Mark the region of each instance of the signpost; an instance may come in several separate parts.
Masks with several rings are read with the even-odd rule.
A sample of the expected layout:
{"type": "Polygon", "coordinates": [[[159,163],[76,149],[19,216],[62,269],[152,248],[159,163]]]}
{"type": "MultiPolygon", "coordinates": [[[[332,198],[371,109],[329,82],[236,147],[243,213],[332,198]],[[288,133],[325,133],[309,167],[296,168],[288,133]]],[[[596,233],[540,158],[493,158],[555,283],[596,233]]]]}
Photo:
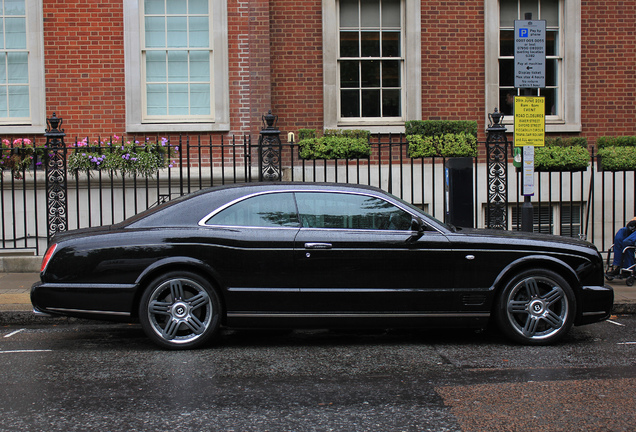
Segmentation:
{"type": "MultiPolygon", "coordinates": [[[[534,147],[543,146],[545,141],[545,98],[533,96],[516,96],[514,106],[514,136],[515,147],[523,147],[523,187],[524,203],[522,209],[522,231],[533,232],[533,208],[529,198],[534,194],[534,147]]],[[[514,20],[514,67],[515,73],[514,86],[518,89],[539,89],[545,87],[546,29],[546,20],[532,20],[531,14],[526,14],[526,20],[514,20]]]]}

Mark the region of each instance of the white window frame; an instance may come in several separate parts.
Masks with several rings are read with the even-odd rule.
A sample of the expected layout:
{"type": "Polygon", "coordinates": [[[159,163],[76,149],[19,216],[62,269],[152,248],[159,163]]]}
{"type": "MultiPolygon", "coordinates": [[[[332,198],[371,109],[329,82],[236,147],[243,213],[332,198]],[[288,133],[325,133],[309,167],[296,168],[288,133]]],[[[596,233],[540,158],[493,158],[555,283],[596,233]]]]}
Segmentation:
{"type": "Polygon", "coordinates": [[[422,104],[421,85],[421,0],[402,0],[403,20],[403,63],[402,104],[403,110],[401,119],[390,118],[382,119],[339,118],[340,93],[339,80],[338,53],[339,49],[338,0],[322,0],[323,22],[323,71],[324,125],[325,129],[348,128],[363,128],[374,133],[399,133],[404,132],[404,121],[421,119],[422,104]]]}
{"type": "Polygon", "coordinates": [[[43,134],[46,129],[46,109],[44,63],[43,0],[25,0],[26,9],[27,43],[28,57],[29,103],[30,117],[17,119],[5,118],[0,119],[0,130],[3,134],[43,134]]]}
{"type": "MultiPolygon", "coordinates": [[[[560,0],[561,26],[561,47],[562,65],[559,78],[561,111],[558,116],[548,116],[546,120],[546,132],[582,132],[581,107],[581,5],[579,0],[560,0]]],[[[487,114],[494,112],[495,106],[499,111],[499,21],[500,13],[499,0],[485,0],[485,75],[486,79],[485,98],[485,124],[488,124],[487,114]]],[[[508,132],[514,132],[513,119],[505,116],[504,123],[507,127],[508,132]]]]}
{"type": "Polygon", "coordinates": [[[208,119],[193,118],[182,122],[177,122],[168,120],[162,121],[154,119],[145,120],[143,115],[144,105],[143,101],[145,80],[143,75],[142,54],[142,44],[143,30],[141,13],[143,0],[126,0],[124,4],[124,39],[126,102],[126,124],[127,132],[147,133],[154,132],[201,132],[230,131],[229,101],[228,29],[227,14],[227,0],[209,0],[209,9],[212,16],[211,22],[212,56],[211,78],[213,82],[212,101],[213,111],[208,119]]]}

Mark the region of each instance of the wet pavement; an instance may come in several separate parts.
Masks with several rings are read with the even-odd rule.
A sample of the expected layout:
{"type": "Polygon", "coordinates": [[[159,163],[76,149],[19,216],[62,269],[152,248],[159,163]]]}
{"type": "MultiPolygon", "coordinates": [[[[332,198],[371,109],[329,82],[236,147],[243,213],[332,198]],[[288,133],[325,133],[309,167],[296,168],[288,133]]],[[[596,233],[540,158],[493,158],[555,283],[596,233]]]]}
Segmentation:
{"type": "Polygon", "coordinates": [[[464,330],[408,331],[344,331],[312,330],[287,333],[241,330],[222,331],[213,344],[195,351],[168,351],[157,348],[136,324],[84,324],[48,326],[2,326],[0,332],[0,431],[55,431],[116,430],[139,431],[205,430],[255,432],[275,431],[438,432],[542,431],[632,431],[636,420],[636,315],[619,315],[607,321],[574,328],[558,345],[536,347],[511,344],[500,333],[464,330]]]}

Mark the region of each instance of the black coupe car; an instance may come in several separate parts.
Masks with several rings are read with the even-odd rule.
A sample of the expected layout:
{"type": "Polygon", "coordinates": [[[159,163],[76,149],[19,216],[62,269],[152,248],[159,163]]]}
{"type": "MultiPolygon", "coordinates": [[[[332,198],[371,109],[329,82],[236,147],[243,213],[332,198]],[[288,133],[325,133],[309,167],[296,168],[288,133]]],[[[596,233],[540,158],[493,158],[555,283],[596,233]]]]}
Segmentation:
{"type": "Polygon", "coordinates": [[[32,287],[31,298],[36,313],[102,319],[139,320],[145,332],[155,342],[166,348],[195,348],[208,342],[222,326],[250,328],[329,328],[485,327],[491,319],[511,338],[525,344],[547,344],[557,341],[574,325],[582,325],[608,319],[613,302],[613,290],[603,285],[603,261],[594,245],[572,238],[459,228],[446,225],[400,199],[373,187],[336,184],[269,183],[211,188],[175,200],[114,225],[66,232],[55,236],[42,262],[41,280],[32,287]]]}

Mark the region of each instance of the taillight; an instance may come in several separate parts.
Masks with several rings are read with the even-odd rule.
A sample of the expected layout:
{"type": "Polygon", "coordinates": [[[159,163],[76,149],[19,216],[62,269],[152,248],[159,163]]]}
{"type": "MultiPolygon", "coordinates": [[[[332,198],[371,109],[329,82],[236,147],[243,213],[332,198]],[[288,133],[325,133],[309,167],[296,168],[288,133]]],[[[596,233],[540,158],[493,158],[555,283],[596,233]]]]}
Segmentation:
{"type": "Polygon", "coordinates": [[[48,249],[43,259],[40,272],[43,273],[45,270],[47,266],[49,261],[54,253],[57,247],[57,244],[52,244],[48,249]]]}

